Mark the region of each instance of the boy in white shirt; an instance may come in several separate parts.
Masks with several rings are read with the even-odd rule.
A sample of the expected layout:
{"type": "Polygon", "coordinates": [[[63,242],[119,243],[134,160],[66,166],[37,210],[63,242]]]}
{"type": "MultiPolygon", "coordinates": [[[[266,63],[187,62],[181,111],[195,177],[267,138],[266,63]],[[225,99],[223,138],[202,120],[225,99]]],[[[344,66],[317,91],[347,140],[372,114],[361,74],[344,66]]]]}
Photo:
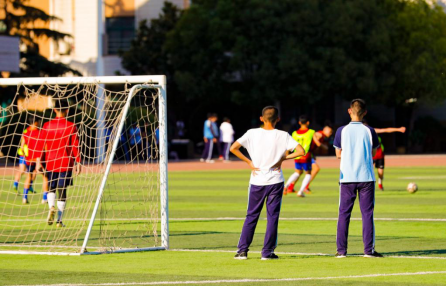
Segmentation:
{"type": "Polygon", "coordinates": [[[229,153],[230,147],[232,143],[234,140],[234,131],[229,118],[225,117],[223,120],[222,124],[220,126],[220,142],[223,143],[223,154],[225,162],[229,162],[229,153]]]}
{"type": "Polygon", "coordinates": [[[295,157],[305,155],[304,149],[287,132],[276,130],[275,126],[280,119],[278,113],[278,109],[273,106],[267,106],[262,111],[262,115],[260,119],[264,124],[263,128],[250,129],[239,139],[231,146],[230,151],[239,158],[248,164],[252,170],[250,182],[247,214],[238,245],[238,252],[233,259],[247,259],[247,255],[249,247],[252,242],[256,226],[265,201],[267,210],[267,226],[262,254],[262,260],[278,259],[278,256],[273,253],[277,245],[278,222],[279,218],[284,184],[284,177],[281,169],[281,165],[284,160],[294,159],[295,157]],[[251,158],[251,160],[244,156],[239,150],[242,146],[246,148],[251,158]],[[286,156],[286,151],[291,151],[296,150],[292,153],[286,156]]]}

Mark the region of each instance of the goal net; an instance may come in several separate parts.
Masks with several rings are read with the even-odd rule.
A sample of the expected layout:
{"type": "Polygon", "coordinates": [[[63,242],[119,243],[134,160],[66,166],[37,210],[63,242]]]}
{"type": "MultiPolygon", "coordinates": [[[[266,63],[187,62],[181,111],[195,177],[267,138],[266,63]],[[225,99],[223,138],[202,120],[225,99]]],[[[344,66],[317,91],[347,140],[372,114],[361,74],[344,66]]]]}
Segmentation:
{"type": "Polygon", "coordinates": [[[101,253],[168,249],[166,99],[165,76],[120,76],[116,77],[76,78],[30,78],[0,79],[0,92],[11,95],[12,103],[1,108],[0,119],[0,253],[96,254],[101,253]]]}

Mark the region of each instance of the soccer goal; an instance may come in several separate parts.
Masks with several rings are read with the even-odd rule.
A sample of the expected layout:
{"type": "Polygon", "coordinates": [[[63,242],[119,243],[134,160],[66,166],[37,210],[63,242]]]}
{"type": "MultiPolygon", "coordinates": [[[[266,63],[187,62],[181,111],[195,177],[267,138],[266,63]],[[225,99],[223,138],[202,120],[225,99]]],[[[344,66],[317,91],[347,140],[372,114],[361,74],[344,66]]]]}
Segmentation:
{"type": "Polygon", "coordinates": [[[0,93],[3,98],[14,99],[8,104],[3,104],[0,113],[0,253],[17,253],[74,255],[157,250],[169,249],[168,204],[166,84],[165,76],[113,76],[107,77],[14,78],[0,79],[0,93]],[[38,135],[57,132],[58,126],[52,124],[58,111],[57,101],[67,103],[64,116],[57,115],[58,123],[62,121],[75,126],[72,138],[66,141],[71,153],[68,159],[57,159],[61,147],[56,148],[46,140],[41,158],[43,169],[32,171],[32,146],[26,144],[31,138],[31,131],[38,135]],[[79,174],[69,168],[65,173],[56,173],[64,161],[73,162],[82,168],[79,174]],[[57,205],[54,209],[54,224],[51,220],[48,187],[56,192],[57,205]],[[60,185],[67,186],[61,193],[60,185]],[[54,181],[54,174],[60,177],[54,181]],[[59,200],[65,202],[59,207],[59,200]],[[49,157],[56,158],[50,163],[49,157]]]}

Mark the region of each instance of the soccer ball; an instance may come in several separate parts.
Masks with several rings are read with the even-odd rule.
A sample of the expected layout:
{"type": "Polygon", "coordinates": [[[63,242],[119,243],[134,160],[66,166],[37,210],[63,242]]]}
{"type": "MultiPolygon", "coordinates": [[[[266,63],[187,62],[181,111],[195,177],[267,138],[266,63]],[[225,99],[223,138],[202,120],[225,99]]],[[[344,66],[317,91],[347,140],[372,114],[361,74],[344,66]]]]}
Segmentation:
{"type": "Polygon", "coordinates": [[[418,187],[416,183],[412,182],[410,183],[409,183],[407,187],[407,191],[410,193],[415,193],[418,189],[418,187]]]}

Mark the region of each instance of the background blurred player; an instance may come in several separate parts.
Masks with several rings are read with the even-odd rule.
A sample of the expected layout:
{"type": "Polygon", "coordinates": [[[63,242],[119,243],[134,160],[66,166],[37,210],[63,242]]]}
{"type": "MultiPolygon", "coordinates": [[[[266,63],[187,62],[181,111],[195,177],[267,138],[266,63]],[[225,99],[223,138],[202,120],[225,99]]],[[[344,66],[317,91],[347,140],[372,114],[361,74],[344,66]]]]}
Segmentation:
{"type": "Polygon", "coordinates": [[[63,227],[62,219],[67,197],[66,193],[68,186],[72,185],[72,173],[74,167],[77,176],[81,171],[80,156],[78,148],[79,144],[76,125],[65,118],[68,114],[69,110],[69,102],[65,99],[57,99],[55,105],[56,118],[44,124],[43,128],[45,139],[45,152],[46,172],[49,182],[48,205],[50,209],[47,221],[49,225],[53,225],[55,212],[56,190],[58,191],[58,195],[57,207],[58,211],[57,226],[63,227]]]}
{"type": "MultiPolygon", "coordinates": [[[[41,170],[41,159],[44,147],[44,142],[40,128],[41,123],[40,120],[33,115],[28,116],[29,127],[24,131],[21,142],[21,148],[25,156],[27,173],[24,185],[23,198],[23,203],[25,204],[29,203],[28,198],[28,193],[32,183],[35,178],[35,171],[41,170]]],[[[43,187],[44,192],[47,190],[43,187]]],[[[45,179],[44,184],[45,186],[45,179]]]]}
{"type": "Polygon", "coordinates": [[[302,172],[305,172],[305,176],[302,182],[301,188],[297,194],[297,196],[301,197],[305,197],[304,191],[311,179],[311,174],[312,166],[311,162],[312,158],[310,151],[310,148],[312,144],[315,133],[316,132],[308,127],[310,123],[306,115],[301,115],[299,119],[300,128],[292,133],[292,138],[295,140],[302,146],[305,152],[304,156],[297,157],[295,160],[295,172],[291,175],[286,184],[284,190],[284,195],[295,192],[294,189],[295,182],[297,182],[302,172]]]}
{"type": "MultiPolygon", "coordinates": [[[[378,136],[379,141],[380,145],[377,150],[376,154],[373,158],[374,165],[378,172],[378,188],[382,191],[384,191],[383,183],[384,175],[385,161],[384,146],[382,143],[382,139],[378,136]]],[[[405,133],[406,129],[405,127],[402,127],[398,128],[374,128],[374,129],[377,134],[388,133],[393,133],[398,132],[405,133]]],[[[363,124],[368,125],[367,121],[363,119],[363,124]]]]}
{"type": "Polygon", "coordinates": [[[233,127],[229,118],[225,117],[223,120],[222,124],[220,126],[220,141],[223,145],[222,150],[225,162],[229,162],[229,155],[230,147],[232,143],[234,140],[234,132],[233,127]]]}
{"type": "MultiPolygon", "coordinates": [[[[21,143],[20,141],[21,146],[18,148],[17,153],[19,156],[19,168],[14,177],[14,180],[13,187],[18,196],[19,194],[20,196],[19,188],[19,184],[22,176],[27,170],[26,159],[25,161],[24,146],[22,149],[22,140],[21,138],[21,143]]],[[[34,177],[31,182],[31,185],[29,189],[29,192],[34,192],[32,184],[35,177],[35,173],[34,172],[34,177]]],[[[26,134],[27,129],[26,129],[22,132],[26,134]]],[[[22,135],[22,139],[23,137],[23,133],[22,135]]]]}
{"type": "Polygon", "coordinates": [[[311,183],[319,172],[320,168],[316,161],[316,158],[314,152],[316,148],[320,147],[326,150],[328,150],[328,146],[327,142],[330,137],[332,136],[333,130],[331,126],[327,125],[322,130],[315,132],[312,145],[310,149],[312,157],[312,162],[311,177],[310,181],[306,187],[304,191],[304,192],[308,193],[312,192],[311,191],[309,187],[311,183]]]}
{"type": "Polygon", "coordinates": [[[215,123],[217,119],[217,115],[213,113],[209,113],[208,118],[204,123],[203,133],[203,137],[205,145],[200,161],[203,162],[210,163],[214,163],[213,159],[212,161],[212,156],[214,143],[217,143],[218,132],[217,132],[215,123]]]}

